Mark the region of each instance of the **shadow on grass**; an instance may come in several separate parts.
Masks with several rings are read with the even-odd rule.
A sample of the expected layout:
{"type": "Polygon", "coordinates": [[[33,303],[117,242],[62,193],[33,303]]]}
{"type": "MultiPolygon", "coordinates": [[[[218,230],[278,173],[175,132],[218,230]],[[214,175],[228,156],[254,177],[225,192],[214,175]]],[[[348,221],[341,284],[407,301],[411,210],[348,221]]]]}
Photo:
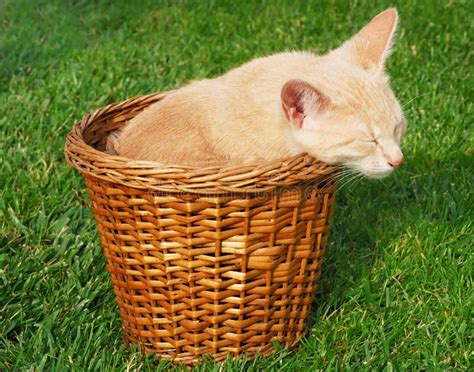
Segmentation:
{"type": "Polygon", "coordinates": [[[383,181],[366,180],[339,191],[336,200],[336,208],[318,289],[316,293],[311,319],[313,324],[353,299],[363,297],[365,302],[373,302],[373,293],[370,284],[370,272],[375,261],[389,255],[396,241],[400,240],[411,229],[421,229],[428,230],[441,226],[449,226],[450,231],[461,225],[467,216],[471,215],[472,195],[469,184],[472,184],[473,164],[472,157],[460,150],[448,156],[429,157],[421,153],[412,155],[406,167],[383,181]]]}

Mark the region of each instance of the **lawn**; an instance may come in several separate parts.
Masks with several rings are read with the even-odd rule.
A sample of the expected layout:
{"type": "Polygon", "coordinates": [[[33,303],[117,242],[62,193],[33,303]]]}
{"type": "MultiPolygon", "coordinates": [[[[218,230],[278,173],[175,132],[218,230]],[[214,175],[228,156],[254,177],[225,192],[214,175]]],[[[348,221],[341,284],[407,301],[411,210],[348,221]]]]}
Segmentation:
{"type": "MultiPolygon", "coordinates": [[[[122,344],[120,320],[81,175],[64,163],[63,142],[73,123],[95,108],[139,94],[170,89],[193,79],[215,76],[254,57],[289,49],[306,49],[322,53],[340,44],[379,12],[393,3],[366,1],[34,1],[0,1],[0,172],[0,370],[171,370],[172,366],[126,350],[122,344]]],[[[222,366],[209,362],[196,369],[200,371],[267,370],[283,371],[443,369],[473,370],[473,239],[474,173],[472,44],[472,1],[396,1],[401,20],[397,41],[388,65],[394,89],[404,106],[409,125],[403,148],[407,162],[393,175],[381,181],[364,180],[347,185],[339,191],[336,211],[320,285],[314,302],[311,331],[295,353],[284,349],[265,359],[228,361],[222,366]]]]}

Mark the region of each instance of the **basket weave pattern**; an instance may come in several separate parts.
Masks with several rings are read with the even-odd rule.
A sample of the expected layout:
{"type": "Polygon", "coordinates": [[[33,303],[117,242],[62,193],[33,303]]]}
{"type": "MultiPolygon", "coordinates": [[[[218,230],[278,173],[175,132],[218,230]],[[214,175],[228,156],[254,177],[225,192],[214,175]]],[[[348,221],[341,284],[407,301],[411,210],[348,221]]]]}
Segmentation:
{"type": "Polygon", "coordinates": [[[163,98],[164,94],[153,94],[114,104],[88,115],[74,127],[67,140],[65,150],[67,161],[84,175],[101,238],[102,245],[123,322],[123,333],[126,341],[141,345],[145,350],[174,361],[193,364],[204,354],[218,360],[244,353],[266,355],[273,351],[272,340],[276,339],[285,346],[294,346],[304,334],[329,230],[329,222],[333,212],[335,185],[330,180],[336,170],[304,154],[288,159],[258,166],[225,168],[200,168],[169,166],[148,162],[135,161],[102,153],[108,133],[124,125],[131,118],[150,104],[163,98]]]}

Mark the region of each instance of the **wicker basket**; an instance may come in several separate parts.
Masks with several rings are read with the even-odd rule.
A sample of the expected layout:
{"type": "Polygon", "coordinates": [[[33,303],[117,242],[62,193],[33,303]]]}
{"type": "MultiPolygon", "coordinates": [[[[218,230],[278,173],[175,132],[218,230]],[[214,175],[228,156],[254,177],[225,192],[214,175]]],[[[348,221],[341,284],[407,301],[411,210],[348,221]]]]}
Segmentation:
{"type": "Polygon", "coordinates": [[[274,350],[274,338],[286,347],[294,346],[305,333],[333,210],[336,168],[327,166],[304,154],[281,161],[254,166],[223,168],[199,168],[163,165],[151,162],[135,161],[102,153],[108,133],[119,128],[147,106],[163,98],[165,94],[152,94],[131,99],[105,107],[85,116],[68,135],[65,150],[67,162],[83,174],[89,193],[109,271],[123,322],[123,333],[126,343],[131,342],[166,359],[193,365],[203,354],[219,360],[245,353],[249,356],[269,354],[274,350]]]}

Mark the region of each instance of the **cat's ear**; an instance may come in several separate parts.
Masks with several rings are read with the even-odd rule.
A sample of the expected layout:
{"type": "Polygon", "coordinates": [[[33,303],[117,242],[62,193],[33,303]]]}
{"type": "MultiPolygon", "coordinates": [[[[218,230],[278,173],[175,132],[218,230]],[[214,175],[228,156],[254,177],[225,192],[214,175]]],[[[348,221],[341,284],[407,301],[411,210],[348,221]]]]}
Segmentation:
{"type": "Polygon", "coordinates": [[[380,13],[376,16],[360,31],[354,37],[344,44],[342,48],[349,53],[351,60],[366,70],[376,72],[383,70],[384,63],[386,59],[390,54],[392,45],[398,22],[398,14],[396,8],[389,8],[380,13]]]}
{"type": "Polygon", "coordinates": [[[283,111],[286,118],[290,123],[299,128],[303,127],[303,123],[306,116],[310,115],[314,117],[323,113],[328,104],[328,99],[316,89],[304,81],[300,80],[291,80],[286,82],[281,91],[281,99],[283,111]]]}

